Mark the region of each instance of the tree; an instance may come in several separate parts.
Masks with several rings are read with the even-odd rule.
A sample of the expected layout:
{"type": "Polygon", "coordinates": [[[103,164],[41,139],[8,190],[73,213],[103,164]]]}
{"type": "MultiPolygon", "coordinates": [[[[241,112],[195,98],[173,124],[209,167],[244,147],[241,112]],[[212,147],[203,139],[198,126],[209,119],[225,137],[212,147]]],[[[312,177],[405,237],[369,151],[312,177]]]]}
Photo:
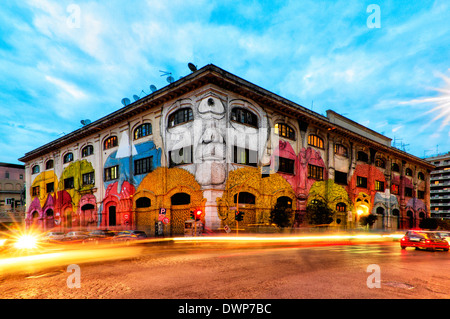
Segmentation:
{"type": "Polygon", "coordinates": [[[308,221],[311,225],[317,225],[330,224],[333,220],[333,216],[334,212],[324,201],[318,200],[314,200],[307,206],[306,211],[306,217],[308,221]]]}
{"type": "Polygon", "coordinates": [[[365,226],[369,225],[369,227],[373,226],[373,225],[376,221],[377,220],[377,216],[372,214],[368,214],[370,215],[362,216],[360,219],[360,221],[361,225],[365,226]]]}
{"type": "Polygon", "coordinates": [[[270,221],[275,224],[279,227],[283,227],[282,228],[291,226],[292,218],[294,213],[292,209],[288,207],[287,207],[281,203],[277,202],[273,210],[271,211],[270,216],[270,221]]]}

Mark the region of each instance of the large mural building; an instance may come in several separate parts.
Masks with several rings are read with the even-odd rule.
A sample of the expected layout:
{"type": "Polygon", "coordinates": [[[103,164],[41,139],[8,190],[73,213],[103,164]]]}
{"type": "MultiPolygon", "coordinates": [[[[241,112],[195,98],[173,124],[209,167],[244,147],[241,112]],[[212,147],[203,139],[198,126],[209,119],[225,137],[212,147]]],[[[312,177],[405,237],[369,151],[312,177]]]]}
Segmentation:
{"type": "Polygon", "coordinates": [[[435,166],[423,160],[391,146],[390,139],[330,110],[323,116],[266,90],[213,65],[208,65],[110,114],[56,140],[25,154],[20,160],[25,163],[27,192],[26,223],[44,229],[71,229],[76,228],[141,229],[151,235],[162,229],[163,235],[183,235],[185,222],[193,210],[201,210],[206,231],[221,231],[225,226],[236,227],[235,210],[245,214],[238,226],[253,230],[271,224],[271,212],[278,203],[294,212],[289,222],[292,227],[307,226],[305,215],[308,207],[322,200],[333,212],[331,226],[346,228],[358,227],[362,217],[372,215],[376,217],[374,228],[387,230],[417,227],[421,219],[429,217],[430,197],[429,173],[435,166]]]}

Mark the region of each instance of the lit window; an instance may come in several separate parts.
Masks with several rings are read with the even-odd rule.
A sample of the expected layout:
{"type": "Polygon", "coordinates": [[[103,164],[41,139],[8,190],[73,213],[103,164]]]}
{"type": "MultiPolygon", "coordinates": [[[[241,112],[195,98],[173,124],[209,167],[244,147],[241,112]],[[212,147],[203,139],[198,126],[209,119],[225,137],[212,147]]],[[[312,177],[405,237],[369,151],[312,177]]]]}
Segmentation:
{"type": "Polygon", "coordinates": [[[336,155],[340,155],[346,157],[348,157],[348,152],[346,147],[341,144],[335,144],[335,153],[336,155]]]}
{"type": "Polygon", "coordinates": [[[150,123],[144,123],[136,128],[134,132],[134,138],[135,140],[152,134],[152,127],[150,123]]]}
{"type": "Polygon", "coordinates": [[[285,137],[290,139],[295,140],[295,131],[289,126],[285,124],[281,123],[277,124],[275,124],[274,130],[275,134],[276,134],[280,136],[285,137]]]}
{"type": "Polygon", "coordinates": [[[367,188],[367,178],[359,176],[357,176],[357,182],[356,186],[359,187],[363,188],[367,188]]]}
{"type": "Polygon", "coordinates": [[[323,149],[324,147],[324,143],[323,139],[316,135],[309,135],[308,138],[308,143],[309,145],[323,149]]]}
{"type": "Polygon", "coordinates": [[[108,138],[104,141],[104,150],[111,149],[109,148],[116,147],[118,144],[118,140],[117,136],[112,136],[108,138]]]}
{"type": "Polygon", "coordinates": [[[322,167],[317,166],[309,164],[308,165],[308,178],[312,178],[316,180],[323,180],[323,174],[324,168],[322,167]]]}
{"type": "Polygon", "coordinates": [[[90,172],[82,175],[83,186],[88,185],[94,185],[95,183],[95,176],[94,172],[90,172]]]}
{"type": "Polygon", "coordinates": [[[385,188],[384,183],[385,182],[379,181],[376,180],[375,183],[375,190],[378,191],[384,192],[385,188]]]}
{"type": "Polygon", "coordinates": [[[105,168],[104,173],[104,179],[105,181],[109,181],[113,180],[118,179],[119,175],[119,169],[117,165],[116,166],[105,168]]]}
{"type": "Polygon", "coordinates": [[[82,150],[82,157],[86,157],[92,155],[94,152],[94,147],[92,145],[89,145],[85,146],[82,150]]]}
{"type": "Polygon", "coordinates": [[[341,202],[339,203],[337,203],[336,207],[336,211],[341,212],[346,212],[346,204],[341,202]]]}
{"type": "Polygon", "coordinates": [[[425,178],[424,173],[420,172],[418,174],[418,179],[421,180],[425,180],[425,178]]]}

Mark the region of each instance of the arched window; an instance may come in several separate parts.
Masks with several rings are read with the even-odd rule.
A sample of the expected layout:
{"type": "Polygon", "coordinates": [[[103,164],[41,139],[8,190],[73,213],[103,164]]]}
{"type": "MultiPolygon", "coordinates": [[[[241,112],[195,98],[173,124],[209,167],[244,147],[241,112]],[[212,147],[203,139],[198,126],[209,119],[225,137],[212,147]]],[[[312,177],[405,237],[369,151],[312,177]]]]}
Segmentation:
{"type": "Polygon", "coordinates": [[[291,198],[286,196],[282,196],[277,199],[277,204],[281,207],[288,208],[292,208],[292,200],[291,198]]]}
{"type": "Polygon", "coordinates": [[[413,174],[412,170],[410,168],[406,168],[405,173],[406,176],[412,176],[413,174]]]}
{"type": "Polygon", "coordinates": [[[136,208],[146,208],[151,206],[151,200],[147,197],[141,197],[136,200],[136,208]]]}
{"type": "Polygon", "coordinates": [[[104,150],[111,149],[109,148],[116,147],[118,144],[118,140],[117,136],[112,136],[108,138],[104,141],[104,150]]]}
{"type": "Polygon", "coordinates": [[[89,145],[85,146],[82,150],[82,157],[86,157],[92,155],[94,152],[94,147],[92,145],[89,145]]]}
{"type": "Polygon", "coordinates": [[[140,125],[134,130],[134,138],[135,140],[152,134],[152,125],[149,123],[145,123],[140,125]]]}
{"type": "Polygon", "coordinates": [[[256,128],[258,128],[258,119],[256,115],[250,111],[242,108],[236,108],[238,107],[234,108],[233,109],[231,113],[231,120],[240,123],[252,126],[256,128]]]}
{"type": "MultiPolygon", "coordinates": [[[[239,204],[255,204],[255,197],[253,194],[246,192],[240,192],[239,195],[239,204]]],[[[235,194],[234,197],[234,203],[237,203],[238,198],[238,194],[235,194]]]]}
{"type": "Polygon", "coordinates": [[[180,124],[188,122],[193,120],[193,113],[191,108],[182,108],[169,115],[168,122],[168,126],[169,128],[180,124]]]}
{"type": "Polygon", "coordinates": [[[344,145],[340,144],[335,144],[334,150],[336,155],[342,155],[340,156],[348,157],[348,153],[347,149],[344,145]]]}
{"type": "Polygon", "coordinates": [[[336,204],[336,211],[341,212],[346,212],[346,204],[341,202],[340,202],[336,204]]]}
{"type": "Polygon", "coordinates": [[[32,174],[36,174],[40,172],[40,168],[39,165],[36,165],[32,167],[32,174]]]}
{"type": "Polygon", "coordinates": [[[368,158],[369,160],[367,153],[366,153],[363,151],[358,151],[357,154],[357,160],[360,161],[364,162],[368,162],[368,158]]]}
{"type": "Polygon", "coordinates": [[[315,147],[322,148],[323,150],[324,146],[324,142],[323,139],[316,135],[311,134],[311,135],[308,136],[308,144],[315,147]]]}
{"type": "Polygon", "coordinates": [[[425,180],[425,176],[424,173],[420,172],[418,174],[418,179],[421,180],[425,180]]]}
{"type": "Polygon", "coordinates": [[[185,205],[190,204],[191,200],[190,195],[186,193],[175,193],[171,198],[171,205],[185,205]]]}
{"type": "Polygon", "coordinates": [[[282,123],[277,123],[274,128],[275,134],[279,135],[280,136],[285,137],[290,139],[295,140],[295,133],[294,129],[287,125],[282,123]]]}
{"type": "Polygon", "coordinates": [[[376,159],[375,160],[375,165],[376,167],[385,168],[385,163],[383,159],[378,158],[376,159]]]}
{"type": "Polygon", "coordinates": [[[46,170],[51,169],[54,167],[54,161],[52,160],[48,160],[46,163],[46,170]]]}
{"type": "Polygon", "coordinates": [[[398,164],[396,163],[392,163],[391,170],[395,172],[400,172],[400,169],[398,164]]]}
{"type": "Polygon", "coordinates": [[[74,154],[70,152],[70,153],[65,154],[63,158],[63,163],[67,163],[72,161],[74,160],[73,155],[74,154]]]}

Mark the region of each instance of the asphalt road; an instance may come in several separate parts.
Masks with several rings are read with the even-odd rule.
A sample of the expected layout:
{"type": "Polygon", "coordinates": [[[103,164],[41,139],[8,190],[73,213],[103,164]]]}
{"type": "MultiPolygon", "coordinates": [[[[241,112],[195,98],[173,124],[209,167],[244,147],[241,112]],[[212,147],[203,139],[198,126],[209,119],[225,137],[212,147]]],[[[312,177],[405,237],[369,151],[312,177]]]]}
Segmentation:
{"type": "Polygon", "coordinates": [[[0,298],[53,299],[268,299],[293,299],[312,298],[345,299],[349,298],[364,299],[380,298],[385,299],[450,299],[450,252],[417,251],[411,248],[401,250],[398,242],[390,240],[368,242],[364,241],[278,242],[170,242],[125,246],[105,246],[50,250],[37,257],[29,256],[0,259],[0,298]],[[67,267],[70,265],[79,267],[77,271],[67,267]]]}

